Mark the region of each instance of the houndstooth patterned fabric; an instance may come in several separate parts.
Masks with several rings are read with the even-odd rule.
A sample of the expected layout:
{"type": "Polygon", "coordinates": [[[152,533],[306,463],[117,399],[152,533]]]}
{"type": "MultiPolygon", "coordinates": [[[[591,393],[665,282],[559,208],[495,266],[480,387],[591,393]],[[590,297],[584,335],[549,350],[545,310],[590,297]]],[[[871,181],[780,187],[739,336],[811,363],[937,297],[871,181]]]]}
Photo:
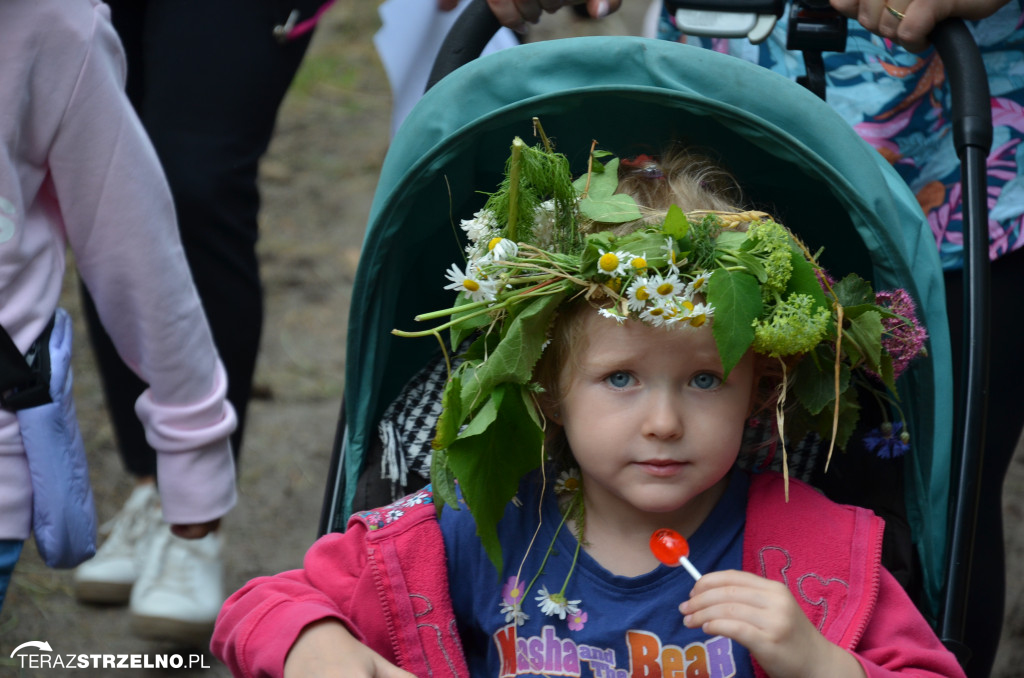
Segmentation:
{"type": "Polygon", "coordinates": [[[392,483],[393,491],[404,495],[403,489],[407,484],[408,474],[413,473],[425,479],[429,479],[432,448],[431,443],[435,436],[436,426],[442,410],[442,394],[448,375],[446,361],[439,355],[433,361],[413,376],[398,396],[384,412],[378,430],[382,445],[381,478],[392,483]]]}

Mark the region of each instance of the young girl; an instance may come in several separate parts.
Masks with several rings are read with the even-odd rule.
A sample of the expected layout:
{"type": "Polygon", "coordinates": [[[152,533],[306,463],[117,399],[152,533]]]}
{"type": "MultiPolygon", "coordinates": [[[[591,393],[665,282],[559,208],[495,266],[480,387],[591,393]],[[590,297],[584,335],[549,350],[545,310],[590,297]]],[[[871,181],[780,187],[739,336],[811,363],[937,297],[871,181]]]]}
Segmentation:
{"type": "Polygon", "coordinates": [[[382,509],[355,514],[346,533],[326,536],[309,549],[302,569],[252,581],[227,601],[217,622],[212,649],[237,675],[404,676],[412,675],[713,676],[958,676],[960,668],[880,561],[882,522],[864,509],[835,505],[808,486],[772,472],[751,476],[735,467],[750,414],[772,406],[794,434],[811,429],[844,443],[858,389],[832,376],[852,369],[855,381],[883,392],[905,361],[920,352],[923,333],[905,312],[897,316],[856,275],[835,283],[790,233],[763,213],[734,211],[739,200],[728,176],[704,160],[683,154],[600,163],[573,184],[563,157],[516,142],[506,183],[464,227],[470,237],[467,269],[452,267],[447,276],[461,297],[450,323],[453,346],[471,342],[445,388],[429,488],[382,509]],[[700,579],[660,563],[649,547],[652,532],[669,527],[687,538],[700,579]],[[816,380],[826,395],[818,399],[806,387],[816,380]],[[839,304],[851,309],[845,323],[837,324],[839,304]],[[864,381],[865,370],[888,376],[864,381]]]}

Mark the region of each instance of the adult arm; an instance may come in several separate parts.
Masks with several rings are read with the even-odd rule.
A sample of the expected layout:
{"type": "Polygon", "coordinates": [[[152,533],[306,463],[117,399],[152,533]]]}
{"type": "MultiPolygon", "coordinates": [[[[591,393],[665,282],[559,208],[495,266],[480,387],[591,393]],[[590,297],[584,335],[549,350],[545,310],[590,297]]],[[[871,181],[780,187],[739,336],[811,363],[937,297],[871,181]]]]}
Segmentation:
{"type": "Polygon", "coordinates": [[[149,385],[135,406],[151,445],[157,450],[161,494],[165,520],[176,525],[204,525],[226,514],[236,502],[235,473],[228,437],[236,425],[235,413],[226,399],[226,379],[181,246],[172,199],[157,156],[123,92],[125,59],[104,4],[93,8],[92,36],[75,87],[48,155],[52,191],[79,273],[95,300],[102,321],[124,362],[149,385]]]}
{"type": "MultiPolygon", "coordinates": [[[[552,13],[567,5],[576,4],[586,4],[590,16],[594,18],[602,18],[613,12],[617,11],[621,4],[621,0],[487,0],[492,11],[503,25],[519,32],[525,32],[527,23],[537,23],[541,16],[542,12],[552,13]]],[[[446,11],[453,9],[459,4],[459,0],[437,0],[439,9],[446,11]]]]}

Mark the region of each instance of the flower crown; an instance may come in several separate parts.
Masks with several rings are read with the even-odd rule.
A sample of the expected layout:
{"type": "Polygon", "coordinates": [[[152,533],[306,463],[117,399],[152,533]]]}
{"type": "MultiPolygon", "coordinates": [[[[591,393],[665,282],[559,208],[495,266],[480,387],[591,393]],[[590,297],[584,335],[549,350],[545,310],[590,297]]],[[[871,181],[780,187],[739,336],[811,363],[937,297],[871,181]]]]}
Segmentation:
{"type": "MultiPolygon", "coordinates": [[[[468,239],[466,267],[452,265],[446,276],[458,299],[452,308],[417,316],[417,320],[449,319],[428,331],[393,333],[400,336],[436,336],[448,329],[453,350],[466,346],[445,387],[431,464],[431,479],[438,510],[446,503],[457,507],[456,479],[476,522],[483,545],[500,573],[501,556],[496,527],[523,476],[543,464],[545,421],[537,402],[533,370],[545,347],[556,311],[568,300],[589,299],[600,314],[618,322],[632,319],[683,332],[710,322],[726,376],[748,350],[779,359],[784,374],[776,408],[786,472],[784,439],[799,440],[813,431],[843,449],[859,418],[858,385],[895,405],[895,380],[912,358],[922,353],[926,334],[914,316],[913,302],[904,290],[876,295],[867,281],[852,274],[836,282],[818,265],[816,256],[787,229],[763,212],[684,212],[673,204],[659,223],[643,225],[625,236],[606,231],[586,234],[584,227],[641,221],[644,215],[632,196],[618,193],[620,159],[592,149],[587,173],[573,180],[566,157],[553,151],[541,131],[544,143],[532,148],[516,137],[502,184],[473,218],[461,222],[468,239]]],[[[653,180],[665,180],[653,161],[639,168],[653,180]]]]}

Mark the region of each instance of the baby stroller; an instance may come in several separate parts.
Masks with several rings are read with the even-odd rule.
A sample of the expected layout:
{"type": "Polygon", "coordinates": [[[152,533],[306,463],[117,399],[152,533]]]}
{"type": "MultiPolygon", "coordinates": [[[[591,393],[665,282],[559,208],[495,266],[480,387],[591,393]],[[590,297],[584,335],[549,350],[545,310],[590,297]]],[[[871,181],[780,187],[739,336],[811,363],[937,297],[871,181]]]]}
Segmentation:
{"type": "MultiPolygon", "coordinates": [[[[468,9],[454,29],[476,42],[444,47],[433,85],[398,130],[384,164],[371,211],[351,307],[344,398],[321,522],[321,533],[343,530],[350,512],[381,501],[360,496],[360,477],[379,462],[378,423],[391,402],[438,352],[433,339],[397,339],[391,329],[418,329],[414,317],[424,310],[449,306],[450,294],[442,289],[445,266],[463,256],[457,223],[475,212],[501,180],[509,145],[515,135],[531,140],[536,116],[578,173],[585,171],[591,140],[621,155],[658,149],[671,138],[712,149],[743,186],[749,202],[763,206],[814,246],[825,247],[821,263],[837,277],[852,271],[871,279],[877,289],[905,288],[919,303],[921,319],[929,329],[928,360],[917,360],[901,379],[901,404],[914,440],[903,477],[902,498],[922,579],[923,612],[942,623],[941,637],[956,648],[966,558],[973,526],[974,462],[953,449],[978,450],[984,401],[985,233],[984,196],[972,210],[975,229],[966,246],[981,256],[968,263],[974,298],[970,323],[971,370],[964,381],[969,407],[954,427],[952,367],[941,270],[932,235],[915,197],[884,159],[860,139],[824,102],[797,84],[744,61],[679,44],[628,37],[578,38],[528,44],[472,61],[496,27],[483,1],[468,9]]],[[[980,97],[982,113],[965,115],[972,122],[988,117],[987,94],[980,97]]],[[[966,141],[983,164],[986,150],[983,142],[966,141]]],[[[952,42],[971,37],[954,26],[952,42]]],[[[966,47],[950,45],[962,63],[966,47]]],[[[985,83],[975,72],[965,80],[985,83]]]]}

